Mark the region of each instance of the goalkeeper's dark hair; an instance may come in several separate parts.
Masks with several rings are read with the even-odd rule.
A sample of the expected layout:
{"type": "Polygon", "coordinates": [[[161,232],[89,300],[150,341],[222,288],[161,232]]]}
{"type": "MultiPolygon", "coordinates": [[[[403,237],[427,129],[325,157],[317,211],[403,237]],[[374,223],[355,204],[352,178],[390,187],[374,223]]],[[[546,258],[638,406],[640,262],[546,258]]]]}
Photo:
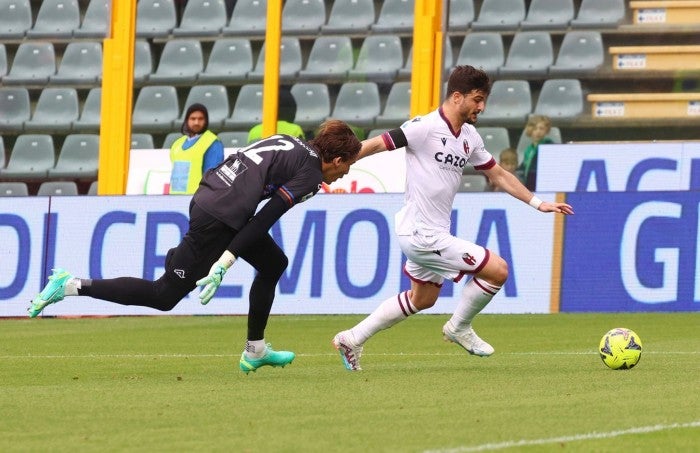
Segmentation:
{"type": "Polygon", "coordinates": [[[343,162],[354,161],[357,157],[361,147],[361,143],[349,125],[342,121],[330,119],[321,124],[314,138],[307,142],[320,152],[323,161],[327,163],[331,162],[335,157],[340,157],[343,162]]]}
{"type": "Polygon", "coordinates": [[[490,79],[486,72],[469,65],[461,65],[454,68],[448,79],[447,88],[445,95],[446,98],[450,96],[455,92],[466,94],[470,93],[474,90],[480,91],[487,95],[490,95],[491,85],[490,79]]]}

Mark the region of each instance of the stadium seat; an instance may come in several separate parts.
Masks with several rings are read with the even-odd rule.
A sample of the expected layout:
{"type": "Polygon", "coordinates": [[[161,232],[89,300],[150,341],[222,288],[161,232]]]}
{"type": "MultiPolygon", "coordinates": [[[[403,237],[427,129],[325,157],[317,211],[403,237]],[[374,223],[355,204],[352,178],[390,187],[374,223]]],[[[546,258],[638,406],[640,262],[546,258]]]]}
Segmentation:
{"type": "Polygon", "coordinates": [[[227,22],[226,6],[223,0],[188,0],[185,7],[179,26],[174,28],[172,32],[174,36],[186,36],[190,37],[213,36],[218,35],[227,22]]]}
{"type": "Polygon", "coordinates": [[[4,168],[6,164],[6,159],[4,141],[1,135],[0,136],[0,168],[4,168]]]}
{"type": "MultiPolygon", "coordinates": [[[[293,80],[302,68],[302,53],[299,38],[288,36],[281,37],[280,52],[279,77],[283,80],[293,80]]],[[[248,73],[248,79],[253,82],[259,82],[263,81],[265,61],[265,44],[263,44],[256,63],[254,70],[248,73]]]]}
{"type": "Polygon", "coordinates": [[[183,123],[185,119],[184,116],[188,107],[196,102],[206,106],[208,111],[209,123],[209,128],[215,131],[220,129],[223,125],[224,120],[229,116],[229,103],[227,89],[222,85],[196,85],[190,89],[184,105],[182,114],[173,124],[173,129],[178,129],[183,123]]]}
{"type": "Polygon", "coordinates": [[[548,68],[553,64],[553,47],[551,38],[549,33],[545,31],[530,31],[528,32],[517,32],[514,37],[509,49],[505,64],[499,70],[499,75],[524,77],[527,76],[542,76],[546,75],[548,68]]]}
{"type": "Polygon", "coordinates": [[[309,55],[306,68],[301,70],[299,74],[299,79],[304,80],[320,80],[327,79],[336,81],[345,79],[348,71],[353,67],[353,50],[351,41],[349,36],[319,36],[314,42],[309,55]]]}
{"type": "Polygon", "coordinates": [[[77,196],[78,194],[77,184],[72,181],[45,181],[40,184],[37,194],[37,196],[77,196]]]}
{"type": "Polygon", "coordinates": [[[19,132],[23,131],[24,122],[30,119],[31,114],[30,99],[28,90],[23,87],[0,87],[0,131],[7,132],[19,132]]]}
{"type": "Polygon", "coordinates": [[[136,19],[136,36],[140,38],[160,38],[167,37],[176,26],[177,20],[174,0],[139,0],[137,4],[136,19]]]}
{"type": "Polygon", "coordinates": [[[525,19],[526,9],[524,0],[491,0],[483,2],[477,18],[471,25],[473,30],[513,30],[518,29],[520,22],[525,19]]]}
{"type": "Polygon", "coordinates": [[[505,54],[503,42],[501,33],[496,32],[473,32],[467,34],[463,41],[455,65],[463,65],[467,64],[482,69],[490,74],[496,74],[499,68],[504,64],[505,58],[505,54]]]}
{"type": "Polygon", "coordinates": [[[150,45],[145,39],[136,39],[134,45],[134,83],[144,82],[153,71],[153,60],[150,45]]]}
{"type": "Polygon", "coordinates": [[[7,0],[0,2],[0,40],[13,39],[20,39],[24,37],[26,33],[32,26],[32,12],[30,0],[7,0]]]}
{"type": "Polygon", "coordinates": [[[618,26],[620,22],[625,18],[625,0],[582,0],[577,16],[570,22],[571,28],[601,28],[606,27],[613,28],[618,26]]]}
{"type": "Polygon", "coordinates": [[[0,182],[0,197],[11,197],[28,196],[29,193],[27,184],[24,182],[0,182]]]}
{"type": "Polygon", "coordinates": [[[148,86],[141,88],[136,99],[132,116],[132,131],[137,132],[170,131],[173,121],[179,117],[180,111],[176,89],[172,86],[155,85],[157,86],[148,86]]]}
{"type": "Polygon", "coordinates": [[[540,30],[545,29],[566,29],[569,23],[574,17],[574,4],[573,0],[531,0],[526,18],[520,24],[522,30],[536,29],[540,30]]]}
{"type": "Polygon", "coordinates": [[[173,143],[179,138],[183,136],[184,135],[180,132],[172,132],[167,134],[161,146],[162,149],[170,149],[173,143]]]}
{"type": "Polygon", "coordinates": [[[217,135],[222,142],[225,148],[239,148],[243,147],[247,145],[248,133],[247,131],[237,131],[233,132],[223,132],[217,135]]]}
{"type": "MultiPolygon", "coordinates": [[[[444,69],[444,74],[448,75],[453,66],[453,53],[450,36],[446,36],[443,51],[444,57],[443,61],[444,69]]],[[[413,48],[412,46],[407,56],[406,61],[403,67],[399,69],[398,74],[399,77],[410,77],[412,70],[413,48]]]]}
{"type": "Polygon", "coordinates": [[[250,41],[246,38],[223,38],[215,41],[209,56],[205,70],[198,75],[198,81],[204,83],[225,83],[240,82],[245,80],[248,74],[253,68],[253,62],[252,51],[250,41]]]}
{"type": "Polygon", "coordinates": [[[103,38],[107,36],[110,25],[110,0],[90,0],[86,10],[80,27],[73,31],[73,36],[77,38],[103,38]]]}
{"type": "Polygon", "coordinates": [[[566,33],[561,44],[555,64],[549,67],[549,75],[564,75],[562,74],[574,75],[588,73],[597,71],[603,64],[604,60],[604,48],[602,40],[601,33],[597,31],[573,31],[566,33]]]}
{"type": "Polygon", "coordinates": [[[32,28],[26,31],[26,37],[34,39],[67,39],[72,38],[73,30],[79,28],[80,24],[80,9],[78,0],[43,0],[40,5],[36,19],[32,28]]]}
{"type": "Polygon", "coordinates": [[[90,132],[98,132],[100,128],[101,108],[101,98],[102,90],[100,86],[89,90],[82,108],[80,116],[72,125],[72,131],[85,133],[90,132]]]}
{"type": "Polygon", "coordinates": [[[55,150],[52,136],[47,134],[24,134],[17,137],[6,168],[0,170],[0,178],[5,180],[12,179],[32,180],[45,179],[47,175],[47,171],[54,166],[55,160],[55,150]]]}
{"type": "Polygon", "coordinates": [[[485,149],[493,155],[497,157],[502,150],[511,147],[508,129],[504,127],[478,127],[477,131],[484,141],[485,149]]]}
{"type": "Polygon", "coordinates": [[[373,0],[335,0],[332,5],[327,24],[321,25],[321,32],[324,34],[353,34],[351,33],[366,34],[369,28],[375,21],[375,12],[373,0]]]}
{"type": "Polygon", "coordinates": [[[154,140],[152,135],[147,133],[132,133],[131,138],[130,145],[131,149],[155,149],[154,140]]]}
{"type": "Polygon", "coordinates": [[[450,32],[463,31],[467,31],[474,19],[475,13],[473,0],[450,0],[448,23],[448,28],[450,32]]]}
{"type": "Polygon", "coordinates": [[[479,122],[485,125],[500,125],[499,123],[508,123],[519,124],[524,123],[528,114],[531,113],[532,107],[531,91],[528,82],[524,80],[496,80],[492,86],[491,93],[487,102],[485,111],[479,115],[479,122]]]}
{"type": "Polygon", "coordinates": [[[340,87],[332,113],[332,117],[346,122],[354,126],[369,128],[373,126],[375,119],[380,113],[380,101],[378,87],[376,83],[372,82],[346,82],[340,87]]]}
{"type": "Polygon", "coordinates": [[[410,82],[395,82],[392,86],[387,96],[381,115],[377,116],[375,126],[380,127],[393,128],[398,127],[404,122],[409,119],[410,113],[411,86],[410,82]]]}
{"type": "Polygon", "coordinates": [[[93,196],[98,195],[98,181],[96,180],[94,181],[92,181],[87,192],[87,195],[89,195],[93,196]]]}
{"type": "Polygon", "coordinates": [[[388,129],[382,128],[374,128],[369,131],[367,135],[367,139],[370,139],[380,135],[387,131],[388,131],[388,129]]]}
{"type": "Polygon", "coordinates": [[[267,7],[267,0],[237,0],[230,18],[229,22],[222,30],[223,36],[237,36],[241,35],[246,36],[250,35],[255,36],[264,35],[266,29],[267,7]]]}
{"type": "Polygon", "coordinates": [[[101,79],[103,54],[102,53],[102,47],[99,42],[77,41],[73,41],[68,44],[64,52],[56,74],[49,78],[49,84],[75,85],[84,84],[95,84],[101,79]]]}
{"type": "Polygon", "coordinates": [[[48,171],[48,178],[89,179],[93,179],[97,178],[99,149],[99,134],[72,134],[67,135],[59,153],[56,165],[48,171]]]}
{"type": "Polygon", "coordinates": [[[326,13],[324,0],[285,0],[282,12],[282,33],[286,35],[293,34],[301,34],[316,35],[321,27],[326,21],[326,13]]]}
{"type": "Polygon", "coordinates": [[[3,85],[43,85],[47,83],[50,76],[54,75],[56,71],[56,63],[54,47],[52,43],[48,42],[41,42],[25,41],[18,46],[9,74],[2,78],[3,85]]]}
{"type": "Polygon", "coordinates": [[[248,129],[257,124],[262,123],[263,88],[263,84],[248,84],[242,86],[237,97],[230,117],[225,120],[224,127],[228,130],[237,130],[248,129]]]}
{"type": "Polygon", "coordinates": [[[170,39],[165,44],[156,71],[147,77],[149,82],[160,84],[181,83],[193,83],[197,78],[198,74],[202,72],[204,68],[203,55],[202,47],[199,41],[194,39],[170,39]]]}
{"type": "Polygon", "coordinates": [[[329,89],[325,83],[295,83],[291,89],[291,93],[296,102],[297,108],[296,114],[294,122],[304,128],[314,128],[321,124],[331,113],[329,89]]]}
{"type": "Polygon", "coordinates": [[[388,34],[384,35],[370,35],[365,38],[359,52],[356,63],[352,69],[348,71],[348,77],[357,80],[370,80],[380,82],[392,82],[403,65],[404,61],[401,40],[397,35],[388,34]]]}
{"type": "Polygon", "coordinates": [[[69,132],[73,122],[79,118],[79,104],[77,90],[71,87],[65,88],[46,88],[42,90],[30,120],[26,121],[24,125],[24,130],[28,132],[69,132]]]}
{"type": "Polygon", "coordinates": [[[0,81],[6,74],[7,76],[8,66],[8,62],[6,48],[4,44],[0,42],[0,81]]]}
{"type": "Polygon", "coordinates": [[[578,79],[548,79],[543,84],[533,113],[547,116],[553,119],[571,119],[583,114],[584,99],[581,84],[578,79]]]}
{"type": "Polygon", "coordinates": [[[485,176],[478,174],[462,174],[460,186],[458,192],[483,192],[488,190],[488,182],[485,176]]]}
{"type": "Polygon", "coordinates": [[[414,0],[385,0],[382,4],[376,23],[371,25],[372,32],[377,33],[407,33],[413,31],[414,17],[414,0]]]}

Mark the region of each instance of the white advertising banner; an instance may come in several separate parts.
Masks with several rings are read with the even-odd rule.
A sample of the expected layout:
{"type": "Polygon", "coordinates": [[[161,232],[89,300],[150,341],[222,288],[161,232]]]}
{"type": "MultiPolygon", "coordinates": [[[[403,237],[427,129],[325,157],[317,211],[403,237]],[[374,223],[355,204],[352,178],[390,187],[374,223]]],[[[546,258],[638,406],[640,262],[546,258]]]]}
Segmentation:
{"type": "MultiPolygon", "coordinates": [[[[324,185],[321,191],[331,193],[403,193],[405,186],[405,150],[401,148],[393,151],[376,154],[363,159],[354,164],[347,175],[330,185],[324,185]]],[[[135,149],[130,151],[129,172],[126,191],[126,195],[153,195],[169,193],[169,185],[171,166],[168,149],[135,149]]],[[[237,151],[237,148],[225,148],[225,157],[237,151]]]]}
{"type": "MultiPolygon", "coordinates": [[[[133,196],[126,197],[36,197],[17,203],[16,199],[0,198],[0,316],[25,316],[29,302],[45,284],[46,274],[54,267],[61,267],[81,278],[107,278],[130,276],[152,280],[160,276],[168,249],[177,245],[187,228],[190,196],[133,196]]],[[[369,313],[383,300],[409,288],[409,282],[402,272],[402,256],[393,231],[393,215],[402,206],[403,194],[318,195],[289,211],[270,231],[289,257],[289,266],[279,282],[273,314],[320,314],[369,313]]],[[[487,313],[546,313],[550,310],[553,246],[554,216],[538,213],[527,205],[501,193],[460,194],[456,198],[452,227],[458,236],[486,246],[506,259],[510,268],[510,277],[506,285],[486,309],[487,313]]],[[[255,271],[240,260],[227,274],[215,298],[205,307],[199,303],[196,289],[168,314],[247,314],[248,294],[255,271]]],[[[45,316],[94,315],[141,315],[162,313],[152,309],[114,304],[85,297],[72,297],[46,308],[45,316]]],[[[451,313],[458,300],[463,281],[457,284],[446,282],[440,300],[428,313],[451,313]]],[[[555,194],[539,194],[543,199],[553,199],[555,194]]]]}
{"type": "Polygon", "coordinates": [[[695,190],[700,189],[700,143],[692,142],[659,142],[657,143],[601,143],[553,144],[540,146],[539,151],[537,174],[537,190],[547,192],[619,192],[695,190]]]}

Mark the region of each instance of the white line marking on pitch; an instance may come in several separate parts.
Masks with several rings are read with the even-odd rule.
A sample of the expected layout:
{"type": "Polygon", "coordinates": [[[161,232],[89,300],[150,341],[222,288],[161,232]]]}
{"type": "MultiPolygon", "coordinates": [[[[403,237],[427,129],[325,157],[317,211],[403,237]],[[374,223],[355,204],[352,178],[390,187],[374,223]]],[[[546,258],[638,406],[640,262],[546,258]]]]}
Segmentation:
{"type": "MultiPolygon", "coordinates": [[[[121,358],[195,358],[225,358],[238,357],[238,354],[189,354],[185,353],[143,354],[98,354],[68,355],[34,354],[20,355],[6,355],[0,356],[1,360],[20,359],[60,359],[121,358]]],[[[363,354],[366,356],[405,357],[440,356],[460,356],[464,355],[461,351],[450,353],[373,353],[363,354]]],[[[505,352],[499,354],[501,355],[587,355],[598,355],[597,351],[589,351],[587,352],[505,352]]],[[[681,355],[695,355],[700,354],[700,351],[676,351],[672,352],[664,351],[644,351],[645,355],[663,354],[666,355],[672,354],[681,355]]],[[[337,353],[330,352],[328,353],[301,353],[295,354],[299,357],[323,357],[336,356],[337,353]]]]}
{"type": "Polygon", "coordinates": [[[695,428],[700,427],[700,420],[685,423],[660,424],[633,428],[623,430],[604,432],[595,432],[584,434],[530,440],[524,439],[519,440],[485,444],[474,446],[467,446],[448,449],[434,450],[429,450],[424,453],[459,453],[489,451],[528,446],[541,445],[598,439],[606,439],[625,435],[636,434],[642,434],[661,431],[686,428],[695,428]]]}

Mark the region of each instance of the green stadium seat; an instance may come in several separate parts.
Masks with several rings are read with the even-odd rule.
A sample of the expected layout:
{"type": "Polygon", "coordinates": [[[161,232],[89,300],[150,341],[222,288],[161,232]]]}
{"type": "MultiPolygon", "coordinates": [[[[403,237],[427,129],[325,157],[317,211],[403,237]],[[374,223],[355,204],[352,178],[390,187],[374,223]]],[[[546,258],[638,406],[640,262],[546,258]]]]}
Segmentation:
{"type": "Polygon", "coordinates": [[[99,134],[72,134],[67,135],[62,146],[55,166],[48,170],[48,178],[89,179],[96,179],[98,170],[99,142],[99,134]]]}
{"type": "Polygon", "coordinates": [[[336,119],[339,119],[355,126],[366,128],[371,128],[374,124],[376,118],[380,113],[380,101],[378,87],[376,83],[372,82],[346,82],[340,87],[331,116],[336,119]]]}
{"type": "Polygon", "coordinates": [[[7,166],[3,169],[0,169],[0,179],[7,180],[38,180],[46,178],[48,170],[54,167],[55,161],[55,150],[52,136],[47,134],[24,134],[18,136],[13,147],[7,166]]]}
{"type": "Polygon", "coordinates": [[[13,39],[22,39],[26,33],[32,26],[32,12],[30,0],[8,0],[0,2],[0,40],[13,39]]]}
{"type": "Polygon", "coordinates": [[[189,37],[217,36],[226,24],[227,20],[226,6],[223,0],[187,0],[182,18],[178,27],[175,27],[172,32],[174,36],[189,37]]]}
{"type": "Polygon", "coordinates": [[[45,85],[48,81],[50,76],[56,74],[56,60],[54,47],[52,43],[48,42],[24,41],[18,46],[10,71],[2,80],[3,85],[45,85]]]}
{"type": "Polygon", "coordinates": [[[524,20],[526,15],[526,8],[524,0],[489,0],[483,2],[477,18],[471,25],[472,29],[477,31],[490,30],[515,30],[519,28],[520,22],[524,20]]]}
{"type": "Polygon", "coordinates": [[[81,26],[73,31],[73,36],[80,39],[91,38],[106,38],[110,27],[110,0],[90,0],[90,1],[85,11],[81,26]]]}
{"type": "Polygon", "coordinates": [[[101,79],[102,71],[102,63],[103,57],[101,44],[97,42],[79,41],[73,41],[68,44],[65,50],[57,71],[55,75],[50,76],[49,81],[50,84],[72,85],[89,84],[95,84],[101,79]]]}
{"type": "Polygon", "coordinates": [[[0,131],[9,132],[20,132],[24,130],[24,122],[30,119],[31,113],[29,91],[23,87],[0,87],[0,131]]]}
{"type": "Polygon", "coordinates": [[[247,74],[253,70],[253,59],[250,41],[246,38],[222,38],[215,41],[209,56],[205,70],[198,75],[198,81],[204,83],[228,83],[241,82],[246,80],[247,74]]]}
{"type": "Polygon", "coordinates": [[[351,33],[366,34],[369,28],[375,21],[375,12],[373,0],[335,0],[332,5],[327,23],[321,26],[321,33],[326,34],[353,34],[351,33]]]}
{"type": "Polygon", "coordinates": [[[136,16],[136,36],[139,38],[163,38],[168,36],[176,26],[177,21],[175,5],[173,0],[139,0],[137,4],[136,16]]]}
{"type": "Polygon", "coordinates": [[[72,39],[73,31],[80,27],[80,7],[77,0],[43,0],[40,5],[36,19],[32,28],[26,31],[26,37],[34,39],[47,39],[51,40],[60,39],[72,39]]]}
{"type": "Polygon", "coordinates": [[[31,119],[25,122],[24,126],[24,130],[28,132],[67,132],[71,130],[72,123],[79,118],[79,104],[77,90],[71,87],[63,88],[46,88],[42,90],[36,105],[31,119]]]}
{"type": "Polygon", "coordinates": [[[265,34],[267,13],[267,0],[237,0],[233,10],[228,24],[222,30],[223,36],[259,36],[265,34]]]}
{"type": "Polygon", "coordinates": [[[79,195],[77,185],[74,181],[46,181],[40,184],[37,194],[37,196],[75,196],[79,195]]]}

